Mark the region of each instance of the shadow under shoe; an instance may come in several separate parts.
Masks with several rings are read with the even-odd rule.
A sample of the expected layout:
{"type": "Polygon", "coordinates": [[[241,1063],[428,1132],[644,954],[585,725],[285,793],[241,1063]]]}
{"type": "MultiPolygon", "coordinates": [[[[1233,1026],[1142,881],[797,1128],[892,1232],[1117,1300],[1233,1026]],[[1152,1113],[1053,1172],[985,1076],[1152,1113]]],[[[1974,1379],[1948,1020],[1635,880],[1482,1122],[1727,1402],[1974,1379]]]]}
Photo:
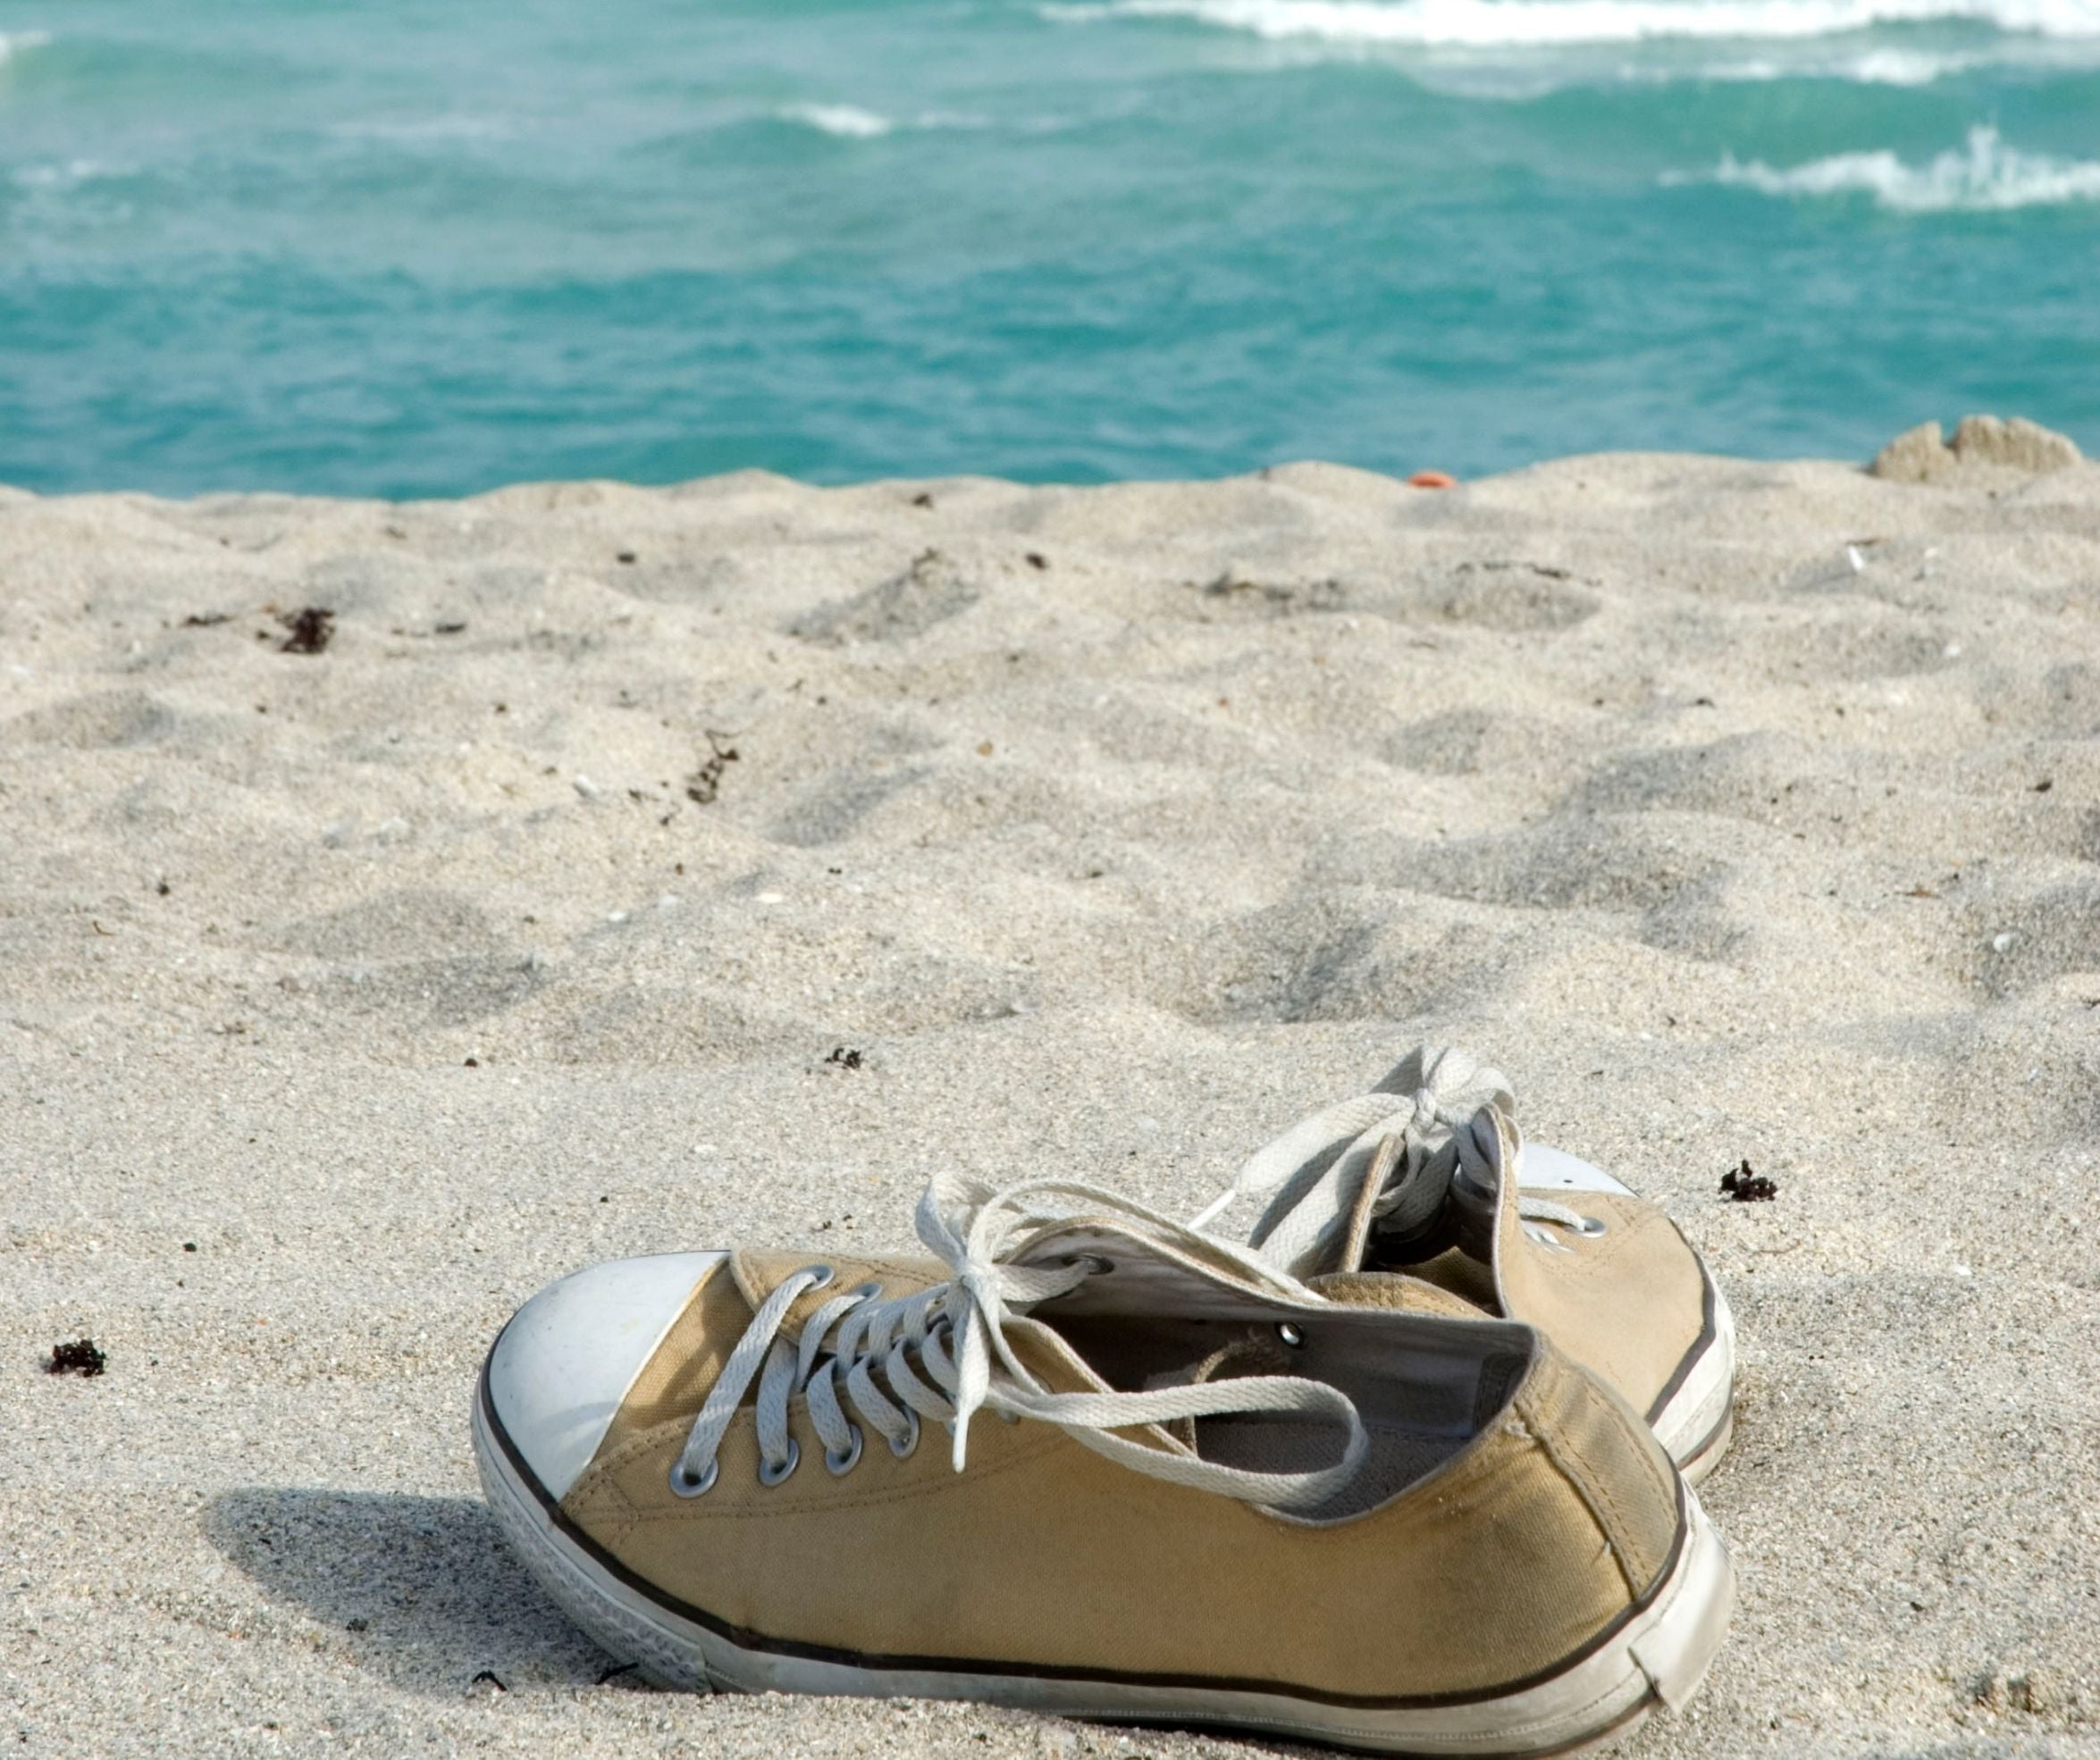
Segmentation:
{"type": "Polygon", "coordinates": [[[546,1602],[517,1557],[485,1504],[474,1498],[256,1486],[223,1493],[207,1505],[202,1521],[207,1539],[273,1601],[293,1603],[317,1622],[345,1634],[354,1659],[404,1690],[455,1700],[489,1674],[508,1690],[598,1685],[622,1667],[546,1602]]]}

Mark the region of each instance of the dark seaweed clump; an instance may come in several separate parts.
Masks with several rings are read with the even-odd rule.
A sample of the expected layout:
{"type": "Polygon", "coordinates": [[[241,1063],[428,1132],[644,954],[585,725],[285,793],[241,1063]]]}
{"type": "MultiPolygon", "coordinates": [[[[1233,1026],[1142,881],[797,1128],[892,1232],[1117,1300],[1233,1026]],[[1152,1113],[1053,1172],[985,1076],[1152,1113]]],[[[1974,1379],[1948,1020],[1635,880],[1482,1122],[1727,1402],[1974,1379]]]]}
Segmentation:
{"type": "Polygon", "coordinates": [[[1778,1189],[1775,1181],[1768,1177],[1756,1175],[1745,1158],[1738,1168],[1725,1174],[1720,1182],[1720,1190],[1731,1201],[1740,1203],[1769,1202],[1776,1199],[1778,1189]]]}
{"type": "Polygon", "coordinates": [[[105,1371],[106,1354],[90,1338],[83,1338],[54,1345],[46,1372],[56,1375],[74,1373],[85,1378],[98,1377],[105,1371]]]}

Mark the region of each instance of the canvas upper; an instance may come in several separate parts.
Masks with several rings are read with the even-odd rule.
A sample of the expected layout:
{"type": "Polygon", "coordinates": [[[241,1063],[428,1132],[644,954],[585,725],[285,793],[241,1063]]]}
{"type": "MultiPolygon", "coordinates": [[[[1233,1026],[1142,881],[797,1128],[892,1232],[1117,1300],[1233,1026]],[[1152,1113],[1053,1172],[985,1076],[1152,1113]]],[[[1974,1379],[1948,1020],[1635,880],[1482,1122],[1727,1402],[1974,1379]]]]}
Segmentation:
{"type": "Polygon", "coordinates": [[[1729,1437],[1734,1365],[1732,1318],[1702,1259],[1672,1220],[1599,1168],[1557,1151],[1525,1147],[1506,1079],[1462,1052],[1424,1048],[1405,1058],[1371,1093],[1323,1109],[1254,1155],[1199,1223],[1239,1236],[1219,1219],[1238,1199],[1265,1202],[1244,1236],[1264,1258],[1341,1300],[1426,1300],[1394,1295],[1390,1285],[1429,1284],[1487,1312],[1536,1324],[1564,1352],[1601,1376],[1646,1417],[1686,1473],[1698,1478],[1718,1460],[1729,1437]]]}
{"type": "Polygon", "coordinates": [[[1652,1436],[1623,1402],[1525,1324],[1327,1298],[1248,1253],[1104,1194],[1043,1186],[1002,1194],[938,1181],[920,1218],[936,1261],[845,1261],[747,1253],[677,1255],[596,1268],[535,1296],[500,1337],[484,1375],[475,1430],[492,1504],[541,1577],[606,1647],[689,1685],[973,1696],[1087,1714],[1244,1723],[1372,1747],[1517,1754],[1588,1739],[1695,1686],[1726,1619],[1726,1557],[1652,1436]]]}

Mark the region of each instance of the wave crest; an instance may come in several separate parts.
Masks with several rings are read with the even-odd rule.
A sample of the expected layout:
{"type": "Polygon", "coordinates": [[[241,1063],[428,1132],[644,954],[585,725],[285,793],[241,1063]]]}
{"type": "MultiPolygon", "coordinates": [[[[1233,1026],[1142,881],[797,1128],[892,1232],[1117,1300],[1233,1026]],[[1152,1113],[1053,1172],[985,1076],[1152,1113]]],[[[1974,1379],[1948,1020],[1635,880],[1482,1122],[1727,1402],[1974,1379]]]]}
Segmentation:
{"type": "Polygon", "coordinates": [[[835,137],[849,138],[873,138],[889,134],[896,126],[889,118],[853,105],[843,105],[799,104],[782,107],[776,114],[783,121],[800,123],[835,137]]]}
{"type": "MultiPolygon", "coordinates": [[[[1831,79],[1858,84],[1912,88],[1930,85],[1939,80],[1987,64],[1987,57],[1968,53],[1936,54],[1906,49],[1881,49],[1844,56],[1721,62],[1694,68],[1689,77],[1724,83],[1756,83],[1796,79],[1831,79]]],[[[1652,80],[1681,77],[1673,70],[1660,70],[1648,75],[1652,80]]]]}
{"type": "Polygon", "coordinates": [[[98,162],[84,158],[76,158],[70,161],[30,163],[17,168],[12,174],[11,180],[16,187],[25,190],[64,190],[119,174],[98,162]]]}
{"type": "Polygon", "coordinates": [[[971,113],[928,110],[903,122],[851,105],[797,104],[778,108],[773,113],[777,120],[802,125],[837,138],[865,139],[880,138],[902,130],[916,131],[982,129],[992,125],[987,117],[971,113]]]}
{"type": "Polygon", "coordinates": [[[49,33],[42,31],[29,31],[11,35],[0,32],[0,63],[4,63],[13,57],[21,55],[46,46],[51,41],[49,33]]]}
{"type": "Polygon", "coordinates": [[[1971,129],[1964,149],[1945,151],[1922,166],[1911,166],[1889,150],[1841,154],[1783,170],[1725,155],[1718,168],[1701,178],[1672,177],[1671,182],[1705,181],[1745,188],[1777,197],[1806,197],[1867,195],[1886,210],[1911,214],[1957,211],[1998,211],[2100,200],[2100,162],[2070,161],[2020,151],[2003,145],[1995,129],[1981,126],[1971,129]]]}
{"type": "Polygon", "coordinates": [[[1272,39],[1306,38],[1348,44],[1493,47],[1552,46],[1667,39],[1789,39],[1844,34],[1881,25],[1945,21],[1984,23],[2003,30],[2051,37],[2100,37],[2100,0],[1097,0],[1092,4],[1049,4],[1039,8],[1043,16],[1063,22],[1083,22],[1118,18],[1181,18],[1272,39]]]}

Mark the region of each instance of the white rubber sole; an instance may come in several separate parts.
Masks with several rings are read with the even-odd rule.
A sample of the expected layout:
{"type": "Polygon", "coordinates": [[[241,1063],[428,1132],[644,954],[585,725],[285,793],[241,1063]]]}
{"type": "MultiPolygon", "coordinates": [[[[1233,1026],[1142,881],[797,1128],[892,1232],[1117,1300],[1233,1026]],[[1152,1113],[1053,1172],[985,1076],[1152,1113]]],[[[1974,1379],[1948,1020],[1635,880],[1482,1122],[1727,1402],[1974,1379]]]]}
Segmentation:
{"type": "MultiPolygon", "coordinates": [[[[1701,1270],[1713,1295],[1713,1336],[1651,1425],[1688,1484],[1698,1485],[1718,1465],[1732,1440],[1735,1354],[1734,1320],[1726,1302],[1701,1261],[1701,1270]]],[[[1636,1196],[1621,1180],[1594,1164],[1544,1144],[1526,1144],[1522,1163],[1521,1190],[1601,1192],[1636,1196]]]]}
{"type": "Polygon", "coordinates": [[[1732,1440],[1735,1355],[1735,1325],[1729,1306],[1717,1286],[1714,1290],[1714,1335],[1651,1424],[1655,1435],[1676,1463],[1687,1484],[1699,1484],[1718,1463],[1732,1440]]]}
{"type": "Polygon", "coordinates": [[[1725,1635],[1733,1598],[1733,1571],[1725,1545],[1687,1490],[1688,1531],[1671,1574],[1648,1604],[1584,1656],[1552,1676],[1501,1694],[1455,1703],[1340,1704],[1271,1690],[913,1668],[873,1667],[744,1647],[644,1592],[567,1528],[500,1437],[483,1394],[476,1393],[473,1427],[475,1456],[488,1500],[512,1546],[557,1604],[604,1649],[664,1684],[699,1689],[978,1700],[1050,1714],[1115,1722],[1221,1725],[1388,1753],[1522,1756],[1569,1753],[1634,1726],[1659,1702],[1680,1709],[1695,1694],[1725,1635]]]}

